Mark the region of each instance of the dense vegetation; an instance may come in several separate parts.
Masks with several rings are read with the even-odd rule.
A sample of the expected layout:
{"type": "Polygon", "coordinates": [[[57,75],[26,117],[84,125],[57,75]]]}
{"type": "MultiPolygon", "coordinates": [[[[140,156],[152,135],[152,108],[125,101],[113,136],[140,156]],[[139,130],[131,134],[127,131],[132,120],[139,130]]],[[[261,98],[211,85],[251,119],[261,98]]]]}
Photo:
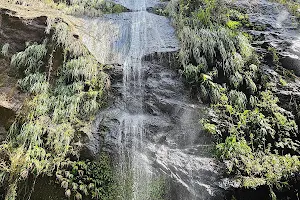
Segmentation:
{"type": "Polygon", "coordinates": [[[79,16],[86,16],[95,17],[100,16],[104,14],[111,13],[118,13],[127,11],[127,8],[124,7],[119,4],[114,3],[110,1],[102,0],[31,0],[30,2],[15,0],[8,0],[8,2],[19,4],[27,6],[37,6],[38,3],[46,4],[55,9],[60,10],[67,14],[79,16]]]}
{"type": "MultiPolygon", "coordinates": [[[[295,115],[279,106],[279,100],[272,91],[276,83],[263,73],[260,56],[251,45],[252,36],[242,31],[245,27],[249,29],[263,29],[250,23],[246,14],[225,4],[223,0],[171,0],[167,10],[177,28],[181,46],[179,57],[181,64],[180,69],[187,82],[200,97],[203,102],[210,103],[214,113],[210,119],[202,120],[204,128],[215,136],[217,144],[215,150],[216,156],[225,164],[227,172],[238,187],[251,188],[268,187],[271,199],[275,199],[281,189],[292,187],[291,180],[299,180],[300,160],[299,124],[295,123],[295,115]]],[[[109,81],[104,69],[72,33],[68,24],[56,19],[48,19],[47,37],[42,44],[28,43],[25,50],[14,55],[11,60],[11,66],[17,69],[21,77],[18,83],[19,88],[30,95],[12,126],[6,142],[0,146],[0,182],[6,187],[6,200],[18,199],[20,185],[29,178],[36,180],[41,175],[53,176],[65,191],[66,196],[81,199],[87,196],[96,199],[116,199],[114,191],[116,186],[114,183],[108,156],[103,153],[96,161],[90,161],[80,157],[84,129],[89,125],[96,113],[104,104],[109,81]]],[[[98,16],[104,13],[126,11],[124,7],[101,0],[74,0],[68,1],[36,0],[68,14],[98,16]]],[[[292,13],[298,16],[299,5],[293,1],[273,0],[288,6],[292,13]]],[[[158,199],[164,195],[160,183],[154,183],[152,194],[153,198],[158,199]]],[[[8,56],[9,44],[4,44],[1,48],[0,56],[8,56]]],[[[279,67],[276,51],[270,47],[274,66],[279,67]]],[[[280,82],[283,86],[288,83],[281,77],[280,82]]],[[[293,197],[300,196],[297,190],[293,197]]]]}
{"type": "MultiPolygon", "coordinates": [[[[11,127],[7,141],[0,146],[0,181],[6,188],[6,200],[15,200],[20,193],[19,186],[29,178],[36,180],[40,175],[55,176],[57,181],[65,190],[66,197],[72,196],[76,199],[81,199],[85,196],[97,199],[113,199],[113,183],[111,170],[108,157],[103,153],[98,160],[92,161],[81,159],[80,152],[84,135],[83,129],[88,126],[97,111],[104,105],[106,90],[109,82],[108,75],[104,72],[104,68],[90,54],[77,37],[73,36],[69,26],[65,23],[57,19],[53,20],[49,19],[47,31],[48,35],[42,44],[28,43],[25,50],[14,55],[11,59],[11,66],[17,69],[22,77],[18,83],[20,89],[30,94],[29,98],[25,103],[20,113],[11,127]]],[[[2,54],[6,56],[9,45],[3,45],[2,54]]]]}
{"type": "Polygon", "coordinates": [[[57,3],[51,2],[52,1],[46,3],[48,3],[54,7],[54,8],[62,10],[68,14],[77,15],[82,15],[95,17],[93,16],[101,16],[102,14],[111,13],[120,13],[126,11],[127,11],[127,9],[119,4],[116,4],[110,1],[100,0],[70,0],[72,1],[66,0],[59,0],[61,1],[57,1],[57,3]]]}
{"type": "MultiPolygon", "coordinates": [[[[289,181],[299,178],[300,164],[299,157],[300,153],[299,130],[292,114],[278,105],[278,99],[272,92],[272,86],[276,85],[271,79],[262,72],[259,56],[251,45],[251,36],[242,31],[242,27],[253,28],[258,28],[249,22],[246,14],[225,4],[223,0],[171,0],[167,9],[178,31],[178,35],[181,42],[181,49],[179,53],[179,58],[181,62],[181,70],[190,86],[201,96],[202,101],[210,103],[214,111],[214,115],[210,118],[202,121],[204,128],[216,136],[216,155],[226,166],[228,173],[239,186],[245,188],[257,188],[261,186],[268,187],[271,199],[276,199],[275,192],[288,186],[289,181]]],[[[276,59],[276,52],[273,57],[276,59]]],[[[300,194],[295,194],[294,198],[300,194]]]]}

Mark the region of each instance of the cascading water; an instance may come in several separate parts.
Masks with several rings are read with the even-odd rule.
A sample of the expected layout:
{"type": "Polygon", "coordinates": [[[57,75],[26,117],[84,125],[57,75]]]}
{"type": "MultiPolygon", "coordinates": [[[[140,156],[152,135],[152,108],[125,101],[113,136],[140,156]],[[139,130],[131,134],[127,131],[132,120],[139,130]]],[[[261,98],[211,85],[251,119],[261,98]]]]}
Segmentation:
{"type": "Polygon", "coordinates": [[[171,63],[167,60],[148,55],[171,55],[179,49],[179,44],[175,36],[175,31],[166,17],[156,15],[148,12],[147,8],[160,2],[159,1],[135,0],[116,0],[114,1],[128,7],[132,12],[106,15],[100,18],[90,19],[85,19],[85,29],[90,31],[84,33],[83,41],[99,62],[114,65],[112,76],[119,77],[116,73],[121,65],[122,78],[115,78],[112,83],[112,91],[114,91],[114,100],[107,109],[99,113],[96,124],[105,127],[107,147],[112,153],[114,159],[116,176],[119,184],[120,191],[119,199],[126,200],[195,200],[222,199],[219,194],[218,175],[216,166],[208,151],[211,146],[201,127],[199,121],[203,114],[204,106],[197,101],[192,100],[181,79],[174,69],[165,66],[171,63]]]}
{"type": "Polygon", "coordinates": [[[144,86],[142,83],[143,69],[142,62],[142,58],[145,53],[145,43],[147,35],[145,34],[146,30],[146,26],[141,25],[146,23],[146,0],[140,0],[138,1],[133,1],[134,12],[132,14],[130,31],[131,35],[129,43],[129,49],[123,65],[123,90],[122,94],[124,102],[124,111],[118,135],[118,155],[119,155],[117,171],[121,181],[122,181],[121,187],[126,188],[129,184],[131,178],[132,180],[132,189],[128,193],[123,189],[122,199],[126,199],[139,200],[148,199],[147,188],[148,188],[148,184],[151,180],[151,170],[147,161],[147,157],[143,154],[145,150],[143,143],[144,134],[143,113],[143,108],[144,86]]]}

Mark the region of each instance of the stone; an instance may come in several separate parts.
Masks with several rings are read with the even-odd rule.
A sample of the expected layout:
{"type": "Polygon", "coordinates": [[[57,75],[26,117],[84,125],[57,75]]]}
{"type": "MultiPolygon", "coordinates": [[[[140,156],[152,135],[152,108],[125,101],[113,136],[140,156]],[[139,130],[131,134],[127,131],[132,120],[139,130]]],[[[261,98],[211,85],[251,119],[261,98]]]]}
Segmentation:
{"type": "MultiPolygon", "coordinates": [[[[299,26],[299,22],[296,17],[290,14],[285,6],[278,3],[265,0],[257,1],[237,0],[233,5],[246,9],[250,22],[256,25],[262,25],[267,26],[265,30],[256,31],[252,30],[249,30],[249,33],[254,36],[255,40],[254,46],[255,46],[258,52],[265,54],[268,52],[268,48],[271,47],[275,48],[278,53],[280,60],[279,60],[283,67],[290,70],[293,70],[296,75],[300,77],[300,53],[299,26]]],[[[268,62],[269,58],[267,56],[267,60],[269,67],[275,64],[272,62],[268,62]]]]}
{"type": "Polygon", "coordinates": [[[97,155],[99,155],[100,151],[101,144],[100,141],[100,135],[96,127],[98,126],[94,126],[91,124],[89,124],[80,129],[80,133],[81,137],[80,142],[81,146],[80,155],[81,159],[87,159],[92,160],[96,159],[97,155]]]}

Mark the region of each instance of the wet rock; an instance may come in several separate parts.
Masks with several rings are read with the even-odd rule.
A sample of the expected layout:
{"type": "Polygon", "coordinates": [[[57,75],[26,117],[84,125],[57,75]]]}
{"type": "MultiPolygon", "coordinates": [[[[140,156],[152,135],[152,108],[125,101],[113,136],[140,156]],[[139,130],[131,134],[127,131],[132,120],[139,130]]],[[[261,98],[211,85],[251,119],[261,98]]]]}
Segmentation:
{"type": "MultiPolygon", "coordinates": [[[[286,68],[294,71],[297,76],[300,76],[300,38],[296,39],[298,40],[294,40],[289,46],[288,45],[287,52],[280,53],[282,57],[279,61],[283,64],[281,65],[286,68]]],[[[299,32],[300,34],[300,31],[299,32]]]]}
{"type": "Polygon", "coordinates": [[[123,76],[123,66],[121,65],[115,64],[111,64],[113,65],[107,65],[107,69],[108,68],[106,71],[109,75],[110,76],[112,81],[115,82],[122,80],[123,76]]]}
{"type": "MultiPolygon", "coordinates": [[[[280,60],[283,67],[287,69],[293,70],[297,76],[300,76],[300,45],[299,38],[300,32],[299,27],[299,22],[297,18],[289,13],[288,9],[284,5],[266,0],[256,1],[239,0],[234,3],[235,7],[236,6],[244,9],[247,13],[249,17],[250,22],[256,25],[261,25],[265,27],[265,30],[257,31],[250,30],[249,33],[254,36],[255,40],[255,44],[253,45],[257,47],[258,52],[265,54],[268,50],[269,47],[274,47],[279,54],[280,60]]],[[[270,66],[274,63],[270,62],[269,64],[270,66]]]]}
{"type": "Polygon", "coordinates": [[[198,120],[205,116],[207,108],[196,99],[192,99],[188,90],[184,85],[182,78],[173,67],[176,53],[179,49],[179,43],[175,35],[175,31],[166,17],[160,16],[147,12],[147,8],[154,6],[160,1],[136,0],[114,0],[134,11],[126,13],[107,15],[101,18],[85,19],[85,27],[89,34],[83,34],[83,42],[100,63],[114,64],[118,66],[112,68],[110,74],[116,79],[111,82],[116,94],[107,108],[99,112],[96,120],[99,130],[105,129],[105,148],[111,153],[120,183],[133,182],[133,192],[129,195],[125,195],[124,199],[131,199],[133,194],[135,199],[151,198],[142,193],[151,190],[151,182],[155,178],[166,177],[171,189],[167,192],[168,199],[206,199],[222,199],[222,191],[217,183],[219,179],[217,166],[211,155],[212,140],[205,132],[198,120]]]}
{"type": "Polygon", "coordinates": [[[15,199],[21,199],[42,200],[66,200],[70,199],[65,196],[65,189],[60,186],[60,184],[57,184],[56,176],[40,176],[36,177],[30,176],[27,182],[19,187],[18,193],[18,197],[15,199]],[[34,192],[27,192],[29,191],[33,190],[32,191],[34,192]]]}
{"type": "Polygon", "coordinates": [[[160,65],[166,67],[176,69],[173,71],[176,71],[177,67],[180,65],[177,57],[179,52],[177,47],[175,46],[169,46],[170,50],[170,51],[166,52],[156,52],[148,54],[144,56],[143,55],[142,61],[150,61],[151,63],[160,65]],[[171,51],[171,49],[172,47],[174,50],[175,51],[171,51]]]}
{"type": "Polygon", "coordinates": [[[296,74],[294,75],[300,76],[300,57],[297,57],[299,56],[289,54],[289,55],[282,56],[282,58],[280,60],[281,63],[284,68],[291,70],[296,74]]]}
{"type": "Polygon", "coordinates": [[[174,36],[176,32],[170,24],[168,19],[164,17],[149,13],[145,10],[140,12],[131,12],[125,13],[104,15],[102,18],[85,18],[84,29],[89,31],[82,31],[83,41],[84,43],[90,51],[100,63],[124,65],[123,64],[130,59],[129,50],[134,48],[136,50],[135,54],[141,57],[157,52],[172,52],[177,51],[179,46],[178,42],[174,36]],[[136,38],[138,37],[143,41],[135,42],[135,38],[136,38]],[[144,18],[144,21],[135,21],[135,20],[144,18]],[[133,30],[138,28],[138,35],[133,30]],[[143,45],[143,49],[139,49],[141,44],[143,45]],[[136,26],[141,25],[137,27],[132,27],[133,23],[136,26]]]}
{"type": "Polygon", "coordinates": [[[290,111],[290,114],[287,116],[290,116],[290,118],[295,120],[295,121],[298,126],[298,131],[300,131],[300,107],[299,109],[300,101],[300,93],[299,89],[300,87],[298,85],[298,92],[291,91],[287,90],[281,90],[277,91],[276,95],[280,100],[280,106],[289,111],[290,111]]]}
{"type": "Polygon", "coordinates": [[[152,5],[146,9],[148,12],[159,15],[166,16],[165,12],[163,11],[165,10],[168,3],[169,2],[161,2],[155,5],[152,5]]]}
{"type": "MultiPolygon", "coordinates": [[[[222,189],[218,187],[219,174],[219,170],[215,163],[214,159],[209,157],[211,154],[212,141],[209,135],[204,132],[199,121],[203,116],[205,112],[205,108],[196,100],[192,99],[179,74],[167,64],[169,59],[158,59],[158,56],[149,55],[144,57],[143,62],[144,72],[143,81],[145,90],[143,99],[144,111],[143,116],[133,116],[124,114],[125,103],[121,97],[114,99],[115,103],[111,105],[108,109],[101,112],[97,118],[101,121],[100,126],[106,126],[106,139],[109,144],[105,146],[113,156],[114,159],[119,159],[118,148],[120,140],[128,145],[130,149],[130,138],[133,135],[123,135],[126,130],[123,129],[122,123],[127,119],[130,123],[131,118],[141,118],[143,125],[143,138],[144,144],[148,151],[147,156],[155,170],[163,171],[163,173],[168,175],[168,184],[170,188],[169,199],[222,199],[222,189]]],[[[116,82],[123,82],[122,77],[116,82]]],[[[128,131],[127,134],[133,134],[128,131]]]]}
{"type": "Polygon", "coordinates": [[[97,126],[92,124],[89,124],[82,128],[81,127],[80,133],[81,137],[80,142],[79,141],[81,147],[80,156],[82,159],[86,159],[93,160],[99,155],[101,146],[101,135],[97,129],[97,126]]]}
{"type": "Polygon", "coordinates": [[[137,2],[133,0],[126,1],[122,0],[112,0],[112,2],[123,5],[125,7],[133,11],[143,10],[144,9],[154,7],[161,4],[163,3],[159,0],[150,0],[142,1],[137,2]]]}

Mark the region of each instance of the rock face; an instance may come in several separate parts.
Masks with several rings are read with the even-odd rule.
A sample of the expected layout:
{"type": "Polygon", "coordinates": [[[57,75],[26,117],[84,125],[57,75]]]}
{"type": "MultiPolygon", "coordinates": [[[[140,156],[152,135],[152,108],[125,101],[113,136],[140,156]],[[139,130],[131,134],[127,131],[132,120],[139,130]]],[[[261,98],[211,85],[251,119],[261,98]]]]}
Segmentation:
{"type": "Polygon", "coordinates": [[[0,44],[4,44],[6,43],[10,44],[10,53],[13,54],[20,51],[24,50],[27,42],[42,42],[45,36],[46,21],[46,17],[41,17],[29,20],[30,19],[23,19],[13,16],[11,12],[7,10],[0,10],[1,17],[0,18],[0,44]]]}
{"type": "Polygon", "coordinates": [[[0,122],[0,141],[4,141],[6,138],[7,131],[12,123],[15,115],[15,113],[14,111],[9,109],[5,107],[1,107],[0,105],[0,116],[1,114],[0,122]]]}
{"type": "Polygon", "coordinates": [[[97,121],[93,124],[89,124],[84,127],[80,130],[81,139],[80,142],[82,143],[82,147],[80,153],[80,158],[84,160],[86,159],[93,160],[96,158],[99,153],[102,146],[103,139],[101,134],[96,127],[100,127],[99,126],[100,121],[97,121]]]}
{"type": "Polygon", "coordinates": [[[21,19],[17,17],[12,16],[10,11],[0,9],[0,52],[4,44],[9,44],[7,55],[0,55],[0,122],[0,142],[6,138],[6,133],[8,129],[13,121],[16,113],[22,105],[26,95],[21,93],[16,86],[18,78],[18,74],[17,70],[10,67],[10,60],[11,56],[17,52],[24,50],[27,42],[41,42],[45,35],[46,19],[45,17],[35,18],[37,19],[27,20],[21,19]]]}
{"type": "Polygon", "coordinates": [[[255,1],[239,0],[234,4],[239,7],[244,8],[249,16],[250,21],[258,25],[263,25],[265,28],[265,30],[259,31],[250,31],[250,33],[256,37],[256,45],[267,47],[274,47],[278,52],[280,56],[280,61],[283,67],[287,69],[293,70],[297,76],[300,76],[300,30],[299,21],[293,16],[289,13],[286,7],[280,4],[266,0],[255,1]]]}
{"type": "Polygon", "coordinates": [[[147,22],[140,27],[135,27],[139,29],[140,35],[136,35],[136,33],[132,32],[131,25],[133,23],[139,23],[134,21],[141,13],[137,12],[131,12],[116,14],[112,14],[106,15],[101,18],[93,18],[95,19],[86,18],[84,24],[85,24],[84,29],[81,34],[83,37],[83,42],[100,63],[109,64],[117,64],[122,65],[126,60],[131,47],[132,45],[137,49],[139,45],[134,39],[140,40],[139,42],[143,43],[144,47],[141,52],[138,48],[136,52],[145,55],[157,52],[165,52],[176,51],[178,48],[178,42],[174,37],[174,29],[171,29],[167,18],[150,13],[146,11],[141,11],[145,17],[147,22]]]}
{"type": "Polygon", "coordinates": [[[145,78],[146,82],[145,109],[152,117],[146,124],[147,130],[149,130],[149,138],[153,143],[150,148],[155,154],[155,162],[164,172],[177,180],[171,186],[172,193],[169,199],[222,199],[221,191],[218,185],[220,178],[218,173],[220,172],[215,162],[211,157],[212,139],[205,132],[198,121],[206,116],[207,108],[196,99],[193,99],[189,94],[188,88],[183,85],[184,80],[170,67],[165,67],[159,62],[155,62],[155,59],[144,63],[147,67],[145,78]]]}

